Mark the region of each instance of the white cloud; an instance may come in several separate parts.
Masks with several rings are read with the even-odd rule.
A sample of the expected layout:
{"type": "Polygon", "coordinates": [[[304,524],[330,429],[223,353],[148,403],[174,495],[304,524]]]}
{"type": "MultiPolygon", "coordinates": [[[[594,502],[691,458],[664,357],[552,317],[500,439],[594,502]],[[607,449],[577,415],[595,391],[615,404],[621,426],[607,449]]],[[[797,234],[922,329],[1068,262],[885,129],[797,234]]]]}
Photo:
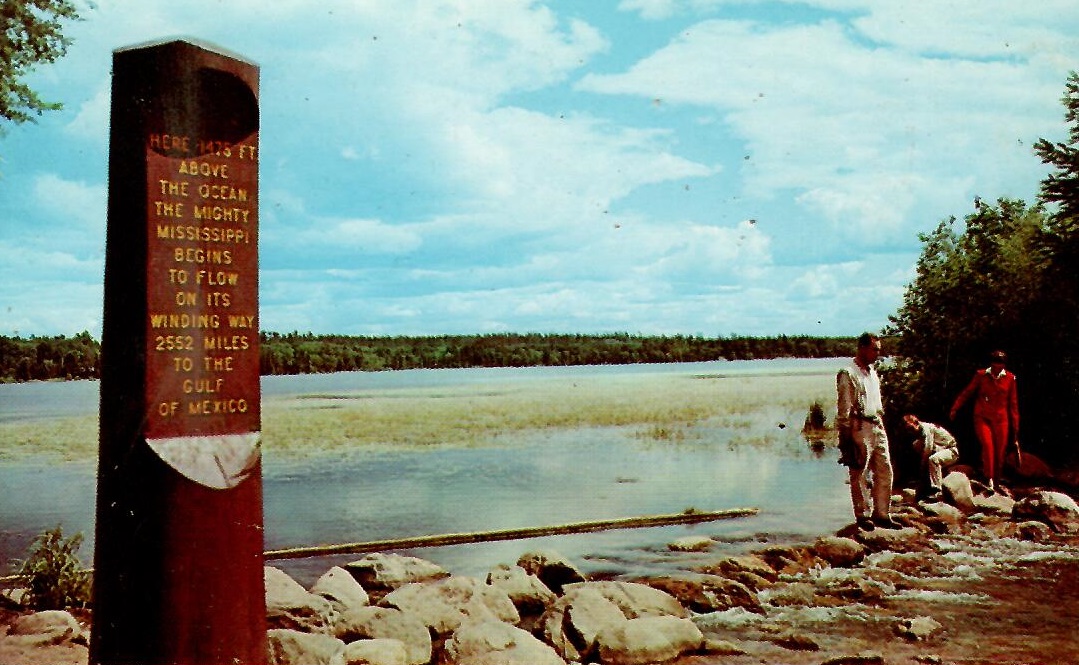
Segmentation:
{"type": "Polygon", "coordinates": [[[876,232],[883,227],[898,232],[926,199],[955,201],[956,172],[972,173],[971,180],[957,179],[969,186],[978,186],[980,170],[987,185],[1024,176],[1029,188],[1030,161],[1011,160],[1018,140],[1029,139],[1049,123],[1053,110],[1045,103],[1059,95],[1052,85],[1041,90],[1042,97],[1016,99],[1015,90],[1031,90],[1030,69],[1005,61],[975,61],[926,57],[897,48],[866,45],[836,20],[794,26],[712,20],[687,28],[680,37],[619,75],[586,75],[579,88],[600,93],[660,97],[667,103],[709,107],[717,110],[746,145],[745,192],[750,197],[768,197],[787,190],[812,211],[826,214],[836,225],[875,230],[863,238],[878,241],[894,234],[876,232]],[[985,154],[984,165],[970,163],[971,150],[985,154]],[[1000,164],[1012,165],[1001,175],[1000,164]]]}

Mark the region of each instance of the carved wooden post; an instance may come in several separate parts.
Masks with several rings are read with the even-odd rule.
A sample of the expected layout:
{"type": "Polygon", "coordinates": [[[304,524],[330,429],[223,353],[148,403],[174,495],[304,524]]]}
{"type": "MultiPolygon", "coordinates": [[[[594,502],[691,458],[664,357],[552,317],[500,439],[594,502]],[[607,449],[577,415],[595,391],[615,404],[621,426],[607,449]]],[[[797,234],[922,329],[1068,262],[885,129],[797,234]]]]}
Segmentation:
{"type": "Polygon", "coordinates": [[[101,389],[101,418],[91,662],[101,664],[258,664],[266,662],[261,475],[258,298],[258,66],[209,45],[183,40],[121,48],[114,53],[101,389]]]}

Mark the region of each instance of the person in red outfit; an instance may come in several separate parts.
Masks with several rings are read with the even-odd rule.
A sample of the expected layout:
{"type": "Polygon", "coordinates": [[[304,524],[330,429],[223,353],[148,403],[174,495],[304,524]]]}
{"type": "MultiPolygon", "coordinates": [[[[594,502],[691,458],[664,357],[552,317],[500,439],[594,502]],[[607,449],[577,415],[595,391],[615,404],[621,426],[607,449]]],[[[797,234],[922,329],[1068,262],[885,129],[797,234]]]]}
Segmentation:
{"type": "Polygon", "coordinates": [[[1010,441],[1018,445],[1019,415],[1016,381],[1016,376],[1006,369],[1006,353],[997,349],[990,354],[990,367],[978,370],[964,390],[958,395],[951,409],[950,416],[953,421],[959,409],[970,400],[974,400],[973,413],[974,431],[981,447],[982,469],[990,490],[994,491],[999,482],[1006,448],[1010,441]]]}

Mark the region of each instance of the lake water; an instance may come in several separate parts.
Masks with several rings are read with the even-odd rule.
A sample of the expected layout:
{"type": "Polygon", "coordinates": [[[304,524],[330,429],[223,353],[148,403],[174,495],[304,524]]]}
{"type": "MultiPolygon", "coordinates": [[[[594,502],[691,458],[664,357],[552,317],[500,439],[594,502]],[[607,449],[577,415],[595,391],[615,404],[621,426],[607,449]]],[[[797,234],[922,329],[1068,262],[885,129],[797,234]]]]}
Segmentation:
{"type": "MultiPolygon", "coordinates": [[[[265,455],[264,474],[266,549],[386,539],[420,535],[527,527],[652,514],[751,507],[761,510],[756,517],[695,525],[631,530],[402,551],[431,560],[458,574],[482,575],[496,563],[511,563],[529,549],[553,549],[576,561],[585,572],[653,573],[663,569],[666,544],[687,534],[713,537],[733,553],[759,545],[759,541],[786,542],[805,540],[837,529],[850,521],[849,491],[833,453],[815,454],[794,427],[787,427],[775,447],[728,446],[730,437],[721,431],[682,442],[649,440],[621,427],[542,431],[504,437],[494,446],[365,452],[288,462],[265,455]]],[[[555,376],[596,376],[633,374],[687,374],[713,377],[761,374],[820,374],[828,383],[844,359],[784,360],[617,366],[440,370],[263,377],[263,398],[375,390],[533,380],[555,376]]],[[[40,465],[0,464],[0,563],[23,554],[33,535],[61,523],[66,534],[81,532],[93,541],[95,466],[87,463],[40,465]]],[[[0,421],[92,414],[97,410],[97,383],[83,382],[0,385],[0,421]]],[[[308,584],[331,565],[358,558],[357,554],[274,563],[308,584]]],[[[93,542],[86,542],[81,553],[90,562],[93,542]]],[[[788,414],[799,425],[803,414],[788,414]]]]}

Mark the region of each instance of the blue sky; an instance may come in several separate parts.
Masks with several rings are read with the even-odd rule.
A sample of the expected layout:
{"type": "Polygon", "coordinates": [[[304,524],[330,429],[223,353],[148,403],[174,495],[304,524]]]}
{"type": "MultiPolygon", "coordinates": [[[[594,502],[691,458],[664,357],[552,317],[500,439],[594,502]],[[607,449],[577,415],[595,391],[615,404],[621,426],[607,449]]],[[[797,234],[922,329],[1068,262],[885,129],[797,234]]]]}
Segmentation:
{"type": "Polygon", "coordinates": [[[528,2],[521,0],[274,0],[96,0],[66,32],[76,40],[65,60],[37,69],[30,80],[46,99],[64,102],[65,108],[0,136],[0,335],[101,333],[111,56],[116,48],[167,37],[190,36],[237,52],[261,66],[260,203],[260,321],[262,330],[375,335],[526,332],[852,335],[882,327],[900,304],[921,247],[916,234],[972,211],[974,197],[1033,199],[1047,168],[1030,151],[1036,139],[1065,137],[1061,98],[1068,71],[1079,68],[1079,11],[1071,0],[910,2],[877,0],[653,0],[528,2]]]}

